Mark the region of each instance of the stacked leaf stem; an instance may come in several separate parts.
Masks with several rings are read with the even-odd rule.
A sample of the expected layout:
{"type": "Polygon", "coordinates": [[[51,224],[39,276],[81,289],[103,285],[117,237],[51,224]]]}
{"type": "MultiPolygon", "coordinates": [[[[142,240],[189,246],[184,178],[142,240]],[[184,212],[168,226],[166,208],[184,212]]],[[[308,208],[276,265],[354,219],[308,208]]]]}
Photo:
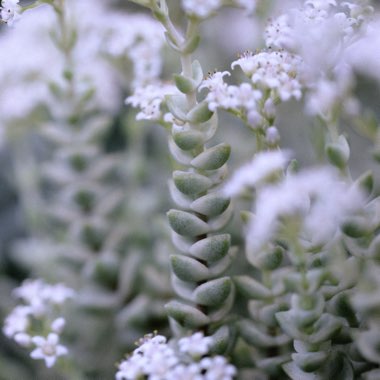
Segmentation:
{"type": "Polygon", "coordinates": [[[232,210],[229,199],[223,196],[218,190],[226,174],[226,163],[230,154],[230,146],[224,143],[209,147],[208,142],[213,136],[217,128],[217,117],[209,110],[206,102],[197,102],[197,90],[203,79],[202,68],[198,61],[192,61],[192,54],[200,41],[197,33],[198,19],[189,18],[187,30],[183,37],[170,20],[165,0],[158,3],[153,0],[150,5],[154,15],[165,26],[167,42],[179,54],[182,68],[181,74],[174,75],[174,80],[179,91],[178,95],[168,96],[166,101],[172,116],[172,127],[169,139],[169,146],[172,156],[179,165],[179,170],[175,170],[169,185],[172,197],[178,208],[170,210],[167,214],[172,231],[172,241],[180,253],[171,256],[172,282],[175,291],[182,300],[169,302],[166,307],[175,331],[179,332],[183,329],[201,330],[208,335],[215,333],[219,336],[219,350],[224,350],[228,344],[229,328],[216,329],[230,309],[234,298],[234,288],[230,277],[224,275],[232,260],[232,253],[230,235],[218,232],[229,222],[232,210]]]}

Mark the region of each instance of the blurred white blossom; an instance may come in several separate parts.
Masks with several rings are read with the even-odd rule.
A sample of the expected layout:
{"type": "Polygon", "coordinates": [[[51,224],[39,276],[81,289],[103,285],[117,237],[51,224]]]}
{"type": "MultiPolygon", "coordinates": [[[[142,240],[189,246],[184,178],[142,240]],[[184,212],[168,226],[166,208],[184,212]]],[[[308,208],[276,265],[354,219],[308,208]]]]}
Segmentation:
{"type": "Polygon", "coordinates": [[[166,374],[166,379],[169,380],[175,380],[179,379],[184,380],[203,380],[204,378],[202,374],[202,369],[199,363],[192,363],[188,365],[179,364],[172,369],[166,374]]]}
{"type": "Polygon", "coordinates": [[[68,351],[66,347],[60,344],[59,343],[59,335],[54,333],[50,333],[46,338],[41,336],[33,336],[32,341],[37,347],[31,352],[30,356],[34,359],[44,359],[45,363],[48,368],[52,367],[55,363],[58,357],[63,355],[67,355],[68,351]]]}
{"type": "Polygon", "coordinates": [[[122,14],[114,12],[109,12],[108,17],[107,30],[105,34],[102,49],[108,54],[114,57],[127,57],[132,61],[133,67],[132,87],[139,87],[150,83],[158,79],[162,68],[162,62],[161,51],[164,41],[164,32],[160,23],[147,15],[137,14],[122,14]]]}
{"type": "Polygon", "coordinates": [[[30,347],[34,344],[34,349],[30,354],[33,359],[44,359],[47,367],[52,367],[59,356],[66,355],[68,352],[67,348],[59,344],[59,335],[63,332],[66,322],[64,318],[57,314],[65,301],[74,297],[75,292],[63,284],[59,284],[51,285],[46,283],[41,279],[33,280],[29,279],[24,281],[22,285],[14,290],[13,294],[18,298],[22,300],[26,305],[17,305],[4,321],[3,332],[8,338],[13,338],[15,342],[24,347],[30,347]],[[46,338],[41,335],[48,334],[46,338]]]}
{"type": "Polygon", "coordinates": [[[195,357],[205,355],[209,350],[209,348],[213,341],[211,337],[205,337],[202,332],[198,332],[188,337],[181,338],[178,342],[179,347],[180,351],[181,351],[195,357]]]}
{"type": "Polygon", "coordinates": [[[133,354],[119,364],[117,372],[115,376],[116,380],[138,380],[145,376],[150,379],[156,379],[175,380],[179,379],[188,380],[232,380],[236,372],[236,368],[228,363],[224,357],[219,356],[200,358],[207,354],[213,341],[211,337],[204,337],[203,333],[198,332],[188,337],[181,338],[178,342],[179,353],[175,348],[175,344],[172,342],[167,343],[165,336],[151,334],[147,335],[138,342],[139,347],[134,350],[133,354]]]}
{"type": "Polygon", "coordinates": [[[209,16],[221,7],[223,1],[219,0],[182,0],[182,4],[183,8],[188,14],[193,15],[200,18],[205,18],[209,16]]]}
{"type": "Polygon", "coordinates": [[[51,330],[56,333],[59,334],[61,334],[65,326],[66,322],[64,318],[62,317],[60,317],[56,319],[51,323],[51,330]]]}
{"type": "Polygon", "coordinates": [[[265,30],[265,36],[264,34],[266,45],[267,47],[281,49],[287,49],[291,48],[293,43],[292,34],[292,30],[289,25],[288,14],[284,14],[273,20],[270,20],[265,30]]]}
{"type": "Polygon", "coordinates": [[[158,82],[159,83],[150,84],[146,86],[137,87],[132,95],[125,100],[126,104],[130,104],[134,107],[140,108],[141,110],[136,116],[136,120],[158,120],[162,118],[162,114],[161,105],[163,103],[165,96],[170,95],[175,95],[178,91],[174,85],[158,82]]]}
{"type": "Polygon", "coordinates": [[[32,343],[32,337],[28,334],[23,332],[19,332],[15,334],[14,338],[15,342],[24,347],[29,347],[32,343]]]}
{"type": "Polygon", "coordinates": [[[202,369],[207,371],[203,378],[206,380],[231,380],[236,374],[236,368],[232,365],[228,363],[226,359],[222,356],[217,356],[215,357],[207,357],[202,359],[200,363],[202,369]]]}
{"type": "Polygon", "coordinates": [[[314,243],[323,244],[332,239],[337,232],[342,222],[349,216],[363,206],[363,197],[358,188],[345,183],[333,170],[326,168],[308,169],[293,175],[289,175],[280,183],[263,187],[258,190],[254,209],[255,216],[248,226],[247,239],[247,249],[251,252],[257,252],[273,237],[279,224],[280,217],[289,217],[300,218],[302,227],[301,235],[304,235],[314,243]]]}
{"type": "Polygon", "coordinates": [[[270,145],[276,145],[279,143],[280,139],[280,135],[278,130],[277,127],[273,126],[268,127],[265,132],[265,136],[266,142],[270,145]]]}
{"type": "Polygon", "coordinates": [[[234,175],[232,177],[226,184],[223,191],[228,196],[236,196],[244,190],[255,187],[263,183],[263,182],[274,174],[284,170],[290,158],[290,152],[281,150],[276,151],[269,151],[257,153],[252,160],[235,171],[234,175]]]}
{"type": "Polygon", "coordinates": [[[2,0],[1,2],[0,11],[0,15],[1,21],[5,22],[6,23],[10,26],[12,26],[14,22],[18,20],[20,17],[20,12],[21,8],[19,5],[19,0],[2,0]]]}
{"type": "Polygon", "coordinates": [[[3,332],[6,336],[10,338],[14,337],[18,333],[24,333],[28,328],[30,323],[29,319],[30,309],[28,306],[16,306],[13,310],[4,320],[3,332]]]}
{"type": "Polygon", "coordinates": [[[302,61],[300,57],[289,53],[285,51],[264,51],[257,54],[248,52],[244,54],[237,60],[232,63],[231,67],[240,66],[243,71],[259,89],[266,90],[274,90],[274,96],[278,96],[282,101],[286,101],[293,97],[298,100],[302,95],[301,91],[302,87],[300,80],[300,73],[302,65],[302,61]]]}

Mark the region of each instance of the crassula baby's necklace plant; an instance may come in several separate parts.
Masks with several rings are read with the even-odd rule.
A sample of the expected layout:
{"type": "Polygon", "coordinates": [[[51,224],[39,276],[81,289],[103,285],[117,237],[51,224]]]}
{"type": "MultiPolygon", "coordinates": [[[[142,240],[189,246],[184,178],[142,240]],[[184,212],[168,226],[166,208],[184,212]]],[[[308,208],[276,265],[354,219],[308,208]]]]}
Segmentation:
{"type": "Polygon", "coordinates": [[[200,20],[195,17],[189,18],[186,32],[182,34],[171,22],[166,2],[145,4],[151,8],[154,15],[165,27],[168,44],[178,53],[183,71],[173,77],[176,86],[158,83],[146,88],[148,98],[135,94],[127,99],[127,103],[137,106],[142,106],[143,111],[138,114],[139,119],[144,118],[156,120],[170,127],[169,149],[180,170],[174,171],[169,187],[171,195],[179,209],[172,209],[167,213],[172,232],[172,240],[179,253],[171,256],[172,285],[181,300],[169,302],[166,306],[174,331],[180,334],[187,329],[199,329],[208,334],[216,334],[218,338],[219,351],[224,351],[231,340],[227,325],[215,330],[233,305],[234,288],[230,278],[224,275],[232,260],[233,250],[230,246],[230,235],[218,233],[230,219],[232,209],[229,200],[218,191],[226,175],[226,165],[230,152],[230,145],[223,143],[212,146],[205,145],[213,136],[217,128],[217,117],[209,108],[206,101],[197,102],[197,94],[203,79],[203,73],[199,61],[192,61],[192,54],[198,45],[199,37],[197,29],[200,20]],[[155,99],[151,98],[155,86],[157,94],[155,99]],[[162,112],[163,102],[167,108],[166,114],[162,112]],[[135,101],[137,96],[141,97],[139,102],[135,101]]]}
{"type": "MultiPolygon", "coordinates": [[[[135,63],[131,94],[126,98],[126,106],[138,108],[136,119],[162,125],[168,131],[169,149],[174,167],[168,186],[175,207],[166,213],[175,254],[167,257],[171,272],[171,285],[177,297],[165,305],[172,333],[171,340],[156,333],[146,335],[137,342],[138,347],[118,365],[116,380],[145,379],[265,379],[322,380],[332,378],[370,380],[379,378],[378,292],[379,228],[378,201],[375,176],[370,172],[358,173],[352,170],[352,154],[346,126],[360,127],[361,132],[375,141],[374,155],[378,160],[378,121],[371,117],[354,86],[358,71],[373,76],[371,55],[367,56],[368,71],[354,51],[366,51],[375,39],[374,34],[379,22],[369,1],[307,0],[294,4],[271,1],[276,10],[268,22],[263,35],[264,49],[243,53],[224,70],[204,74],[202,58],[194,59],[203,40],[201,24],[205,24],[225,6],[236,7],[253,16],[268,9],[261,1],[183,0],[176,5],[164,0],[132,0],[150,11],[164,29],[167,44],[181,65],[181,70],[166,81],[160,78],[160,63],[134,60],[140,53],[128,57],[135,63]],[[285,135],[282,111],[295,108],[306,115],[305,120],[320,134],[314,143],[318,162],[305,168],[295,151],[281,147],[281,135],[285,135]],[[225,111],[247,128],[251,148],[248,162],[230,174],[226,171],[229,156],[243,147],[243,141],[235,140],[214,145],[213,140],[225,111]],[[237,232],[233,215],[240,211],[243,228],[237,232]],[[180,14],[178,24],[173,9],[180,14]],[[242,72],[241,81],[232,82],[242,72]]],[[[22,307],[7,318],[3,332],[20,344],[33,343],[32,357],[43,359],[49,367],[68,352],[58,341],[60,318],[47,323],[49,335],[30,339],[28,313],[22,307]]],[[[140,54],[143,58],[158,51],[153,48],[140,54]]]]}

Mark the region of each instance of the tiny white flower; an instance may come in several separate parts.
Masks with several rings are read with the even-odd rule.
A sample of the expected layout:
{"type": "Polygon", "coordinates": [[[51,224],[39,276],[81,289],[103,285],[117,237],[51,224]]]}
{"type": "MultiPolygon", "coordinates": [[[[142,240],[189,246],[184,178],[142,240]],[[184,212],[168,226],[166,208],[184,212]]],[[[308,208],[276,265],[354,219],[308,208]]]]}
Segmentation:
{"type": "Polygon", "coordinates": [[[141,110],[136,117],[137,120],[158,120],[162,118],[161,105],[166,95],[173,95],[177,93],[177,91],[174,85],[161,83],[156,83],[145,86],[137,87],[132,95],[127,98],[125,102],[126,104],[130,104],[134,107],[140,108],[141,110]]]}
{"type": "Polygon", "coordinates": [[[38,347],[32,351],[30,355],[33,359],[41,359],[45,360],[45,363],[48,368],[52,367],[55,363],[58,357],[63,355],[67,355],[68,351],[66,347],[59,344],[59,336],[54,333],[50,333],[47,338],[40,336],[36,336],[32,338],[32,342],[38,347]]]}
{"type": "Polygon", "coordinates": [[[65,319],[61,317],[60,317],[56,319],[51,323],[51,327],[52,331],[58,334],[61,334],[63,330],[66,323],[65,319]]]}
{"type": "Polygon", "coordinates": [[[169,372],[168,372],[166,376],[167,376],[165,380],[203,380],[204,378],[202,374],[201,373],[202,369],[199,363],[192,363],[188,365],[186,365],[180,364],[176,366],[169,372]]]}
{"type": "Polygon", "coordinates": [[[193,357],[198,357],[208,353],[210,347],[214,340],[210,337],[205,337],[202,332],[197,332],[192,335],[188,337],[184,337],[179,340],[178,343],[180,351],[188,354],[193,357]]]}
{"type": "Polygon", "coordinates": [[[149,356],[159,351],[163,352],[164,351],[168,349],[172,352],[170,348],[167,346],[166,341],[166,337],[165,337],[161,335],[151,335],[149,334],[140,339],[139,343],[139,347],[134,350],[134,354],[149,356]]]}
{"type": "Polygon", "coordinates": [[[265,30],[265,38],[266,46],[268,47],[281,49],[286,48],[293,48],[294,44],[293,32],[289,24],[289,19],[287,14],[285,14],[280,16],[276,19],[270,21],[265,30]]]}
{"type": "Polygon", "coordinates": [[[216,91],[221,88],[225,86],[226,84],[224,81],[224,76],[230,76],[231,74],[227,71],[220,72],[216,71],[218,72],[210,73],[208,76],[202,83],[199,87],[199,90],[203,90],[201,89],[206,88],[212,91],[216,91]]]}
{"type": "Polygon", "coordinates": [[[280,139],[280,135],[278,129],[274,126],[270,126],[266,131],[265,138],[268,144],[271,145],[275,145],[279,143],[280,139]]]}
{"type": "Polygon", "coordinates": [[[233,62],[232,61],[231,68],[233,69],[238,65],[247,76],[251,76],[257,67],[257,65],[254,59],[253,60],[254,55],[252,52],[248,51],[240,55],[239,59],[233,62]]]}
{"type": "Polygon", "coordinates": [[[274,102],[272,98],[268,98],[265,102],[264,105],[263,110],[267,118],[272,118],[276,116],[276,107],[274,102]]]}
{"type": "Polygon", "coordinates": [[[21,8],[18,4],[20,0],[2,0],[1,3],[0,12],[1,20],[6,23],[10,26],[16,21],[20,18],[20,12],[21,8]]]}
{"type": "Polygon", "coordinates": [[[33,279],[27,279],[22,283],[20,287],[13,289],[13,293],[16,297],[21,299],[27,303],[31,304],[39,302],[42,302],[42,291],[45,287],[45,283],[40,279],[31,280],[33,279]]]}
{"type": "Polygon", "coordinates": [[[139,347],[135,349],[130,357],[119,365],[119,369],[116,375],[116,380],[123,380],[140,379],[142,375],[147,375],[150,380],[166,380],[169,373],[178,363],[179,359],[171,347],[169,347],[164,336],[149,334],[138,340],[139,347]]]}
{"type": "Polygon", "coordinates": [[[247,114],[247,120],[251,128],[252,127],[254,129],[262,127],[265,121],[262,115],[256,110],[250,110],[247,114]]]}
{"type": "Polygon", "coordinates": [[[148,361],[144,369],[146,374],[148,374],[150,380],[164,380],[171,369],[179,363],[179,359],[172,350],[168,350],[158,351],[153,353],[148,357],[148,361]]]}
{"type": "Polygon", "coordinates": [[[53,304],[60,305],[62,305],[66,300],[71,299],[75,296],[75,294],[74,290],[70,288],[63,284],[58,284],[50,285],[46,284],[45,286],[42,290],[42,295],[44,299],[53,304]]]}
{"type": "Polygon", "coordinates": [[[235,88],[237,91],[237,86],[229,86],[224,82],[223,77],[231,74],[227,71],[222,72],[216,72],[209,75],[202,83],[199,87],[199,90],[206,88],[210,90],[205,99],[208,104],[209,109],[214,112],[218,107],[226,109],[233,108],[237,107],[237,99],[235,95],[235,88]]]}
{"type": "Polygon", "coordinates": [[[201,360],[200,364],[203,369],[207,371],[203,378],[206,380],[232,380],[237,372],[235,367],[227,362],[227,360],[222,356],[217,356],[210,358],[205,358],[201,360]]]}
{"type": "Polygon", "coordinates": [[[297,56],[284,51],[264,51],[258,54],[246,53],[237,60],[232,63],[231,67],[240,66],[244,73],[251,78],[253,84],[264,90],[272,90],[274,96],[278,96],[282,101],[286,101],[293,97],[298,100],[302,97],[301,84],[299,78],[299,74],[302,64],[302,60],[297,56]]]}
{"type": "Polygon", "coordinates": [[[28,347],[31,345],[32,341],[32,339],[30,335],[26,333],[20,332],[15,334],[14,339],[18,344],[24,347],[28,347]]]}
{"type": "Polygon", "coordinates": [[[233,95],[236,101],[235,107],[238,107],[246,109],[248,112],[257,108],[257,102],[262,96],[262,92],[255,89],[250,84],[246,83],[242,83],[239,87],[233,86],[229,86],[229,88],[237,88],[233,91],[229,90],[233,95]]]}
{"type": "Polygon", "coordinates": [[[117,373],[116,374],[116,380],[137,380],[141,378],[145,373],[145,368],[147,364],[148,359],[143,356],[138,355],[134,355],[119,364],[117,373]]]}
{"type": "Polygon", "coordinates": [[[29,305],[31,313],[36,317],[40,317],[45,314],[49,303],[60,305],[70,298],[74,298],[75,292],[71,289],[62,284],[49,285],[40,279],[30,280],[32,279],[28,279],[23,282],[21,286],[13,290],[13,292],[16,297],[20,298],[29,305]]]}

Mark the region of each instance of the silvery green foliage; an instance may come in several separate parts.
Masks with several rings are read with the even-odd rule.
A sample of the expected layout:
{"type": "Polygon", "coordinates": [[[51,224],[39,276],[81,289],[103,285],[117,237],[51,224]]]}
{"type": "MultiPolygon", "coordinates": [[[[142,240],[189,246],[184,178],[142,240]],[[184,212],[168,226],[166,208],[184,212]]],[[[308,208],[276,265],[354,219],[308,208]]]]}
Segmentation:
{"type": "Polygon", "coordinates": [[[378,206],[378,198],[369,197],[367,205],[360,216],[347,222],[344,228],[345,236],[345,242],[347,249],[356,259],[358,264],[357,285],[353,290],[348,293],[345,302],[350,308],[349,312],[355,328],[351,332],[351,336],[355,343],[355,364],[359,366],[363,366],[363,379],[376,379],[379,375],[379,332],[378,310],[379,306],[378,297],[379,285],[378,281],[379,266],[378,262],[379,246],[379,238],[377,227],[379,223],[379,219],[376,210],[378,206]]]}
{"type": "Polygon", "coordinates": [[[138,119],[158,119],[170,125],[169,148],[172,156],[179,166],[179,170],[175,170],[169,183],[169,187],[172,198],[179,209],[170,209],[167,214],[172,233],[172,240],[179,253],[170,257],[173,289],[181,300],[169,302],[166,307],[173,329],[179,333],[188,329],[200,329],[209,334],[215,334],[218,338],[214,349],[222,353],[228,348],[231,335],[227,326],[217,329],[213,326],[220,324],[229,312],[234,302],[234,287],[230,278],[224,274],[231,264],[233,256],[230,235],[219,233],[231,219],[232,209],[229,199],[220,193],[219,189],[226,175],[226,163],[230,154],[230,145],[223,143],[212,146],[209,142],[217,131],[218,120],[205,101],[197,102],[197,93],[203,78],[203,73],[200,63],[192,60],[191,55],[195,50],[199,41],[197,30],[198,21],[190,18],[186,35],[182,35],[172,24],[166,2],[162,0],[159,5],[154,2],[150,5],[154,15],[165,26],[168,45],[180,55],[182,66],[182,73],[174,75],[175,87],[160,87],[154,99],[150,96],[152,89],[147,90],[146,96],[137,92],[126,101],[143,109],[137,116],[138,119]],[[163,116],[160,107],[165,103],[169,112],[163,116]]]}

